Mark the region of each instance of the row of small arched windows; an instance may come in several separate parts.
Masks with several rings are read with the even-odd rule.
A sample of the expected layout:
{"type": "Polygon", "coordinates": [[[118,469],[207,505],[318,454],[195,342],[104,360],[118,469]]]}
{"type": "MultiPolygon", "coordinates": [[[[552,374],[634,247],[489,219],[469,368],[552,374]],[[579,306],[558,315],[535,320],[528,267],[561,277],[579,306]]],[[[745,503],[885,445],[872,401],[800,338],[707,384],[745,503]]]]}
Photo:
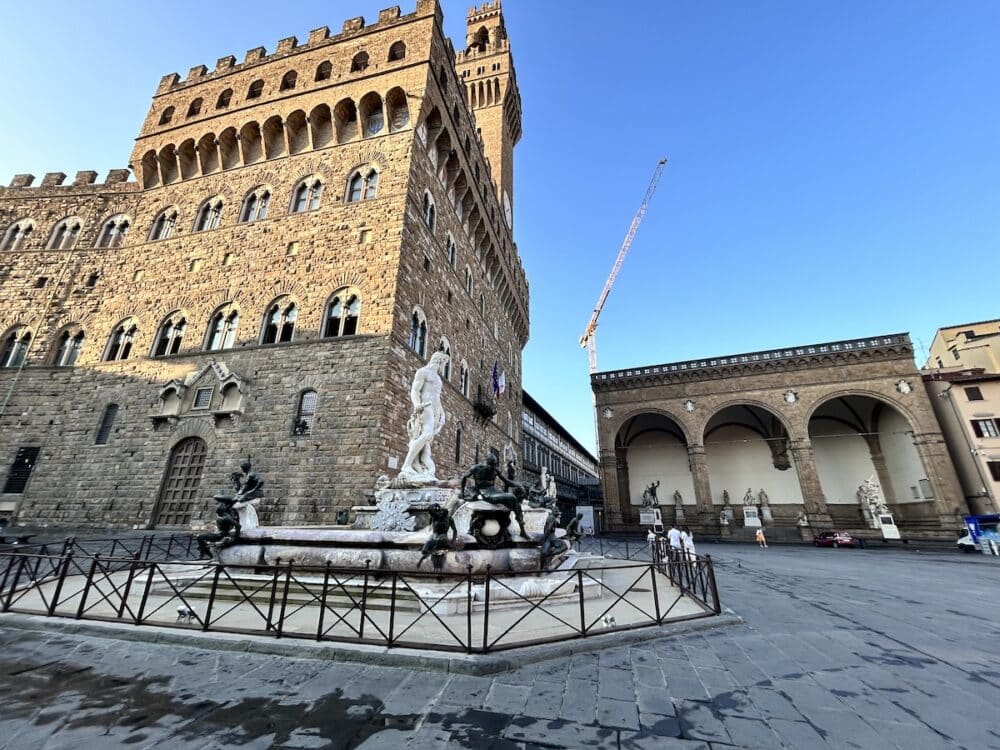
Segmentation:
{"type": "MultiPolygon", "coordinates": [[[[408,342],[410,348],[419,356],[423,358],[427,356],[428,327],[426,316],[420,307],[415,307],[410,320],[410,330],[408,342]]],[[[469,368],[464,358],[458,367],[459,377],[459,389],[463,396],[469,397],[469,368]]],[[[451,361],[452,354],[450,343],[446,337],[442,337],[436,350],[446,353],[449,357],[449,361],[444,370],[443,378],[449,382],[452,370],[451,361]]]]}
{"type": "MultiPolygon", "coordinates": [[[[370,56],[366,51],[360,51],[352,59],[349,72],[356,73],[366,71],[370,64],[370,56]]],[[[333,65],[328,60],[317,65],[314,75],[314,82],[322,82],[332,79],[333,65]]],[[[404,42],[398,40],[389,47],[387,62],[393,62],[405,59],[407,50],[404,42]]],[[[289,70],[283,76],[279,85],[279,92],[294,90],[298,83],[299,76],[297,71],[289,70]]],[[[263,79],[256,79],[249,85],[244,99],[249,101],[261,98],[264,92],[265,83],[263,79]]],[[[231,105],[234,92],[230,87],[219,93],[215,106],[215,110],[225,110],[231,105]]],[[[198,96],[188,104],[186,118],[198,116],[204,111],[204,98],[198,96]]],[[[176,113],[175,106],[168,106],[161,113],[158,124],[162,126],[171,123],[176,113]]]]}
{"type": "MultiPolygon", "coordinates": [[[[345,201],[349,203],[376,198],[380,173],[372,166],[355,169],[346,182],[345,201]]],[[[319,209],[324,184],[320,177],[310,176],[297,183],[292,192],[289,213],[300,213],[319,209]]],[[[243,201],[238,218],[239,223],[251,222],[267,218],[272,192],[268,186],[258,186],[248,193],[243,201]]],[[[69,249],[75,247],[83,226],[83,220],[77,217],[68,217],[58,222],[51,233],[46,249],[69,249]]],[[[104,220],[95,248],[118,247],[131,229],[131,221],[125,214],[118,214],[104,220]]],[[[220,227],[224,203],[221,197],[216,196],[205,201],[198,208],[192,230],[196,233],[220,227]]],[[[0,239],[0,251],[20,249],[33,234],[36,225],[32,219],[22,219],[10,225],[0,239]]],[[[180,211],[175,207],[170,207],[161,211],[154,220],[149,236],[150,241],[167,239],[173,236],[180,211]]]]}
{"type": "MultiPolygon", "coordinates": [[[[342,288],[336,292],[327,304],[321,334],[323,338],[350,336],[358,333],[362,299],[352,288],[342,288]]],[[[264,345],[293,341],[299,306],[287,296],[276,299],[268,308],[260,328],[259,343],[264,345]]],[[[203,340],[203,351],[230,350],[235,344],[240,321],[239,309],[230,303],[213,312],[203,340]]],[[[181,351],[189,326],[185,313],[179,310],[167,316],[160,325],[154,339],[150,356],[158,357],[176,354],[181,351]]],[[[139,327],[133,318],[128,318],[117,325],[109,337],[102,357],[103,361],[121,361],[131,358],[139,327]]],[[[0,343],[0,367],[20,367],[24,362],[32,341],[31,332],[24,325],[10,330],[0,343]]],[[[85,340],[85,333],[76,326],[69,326],[60,334],[48,364],[55,366],[73,366],[77,361],[85,340]]]]}

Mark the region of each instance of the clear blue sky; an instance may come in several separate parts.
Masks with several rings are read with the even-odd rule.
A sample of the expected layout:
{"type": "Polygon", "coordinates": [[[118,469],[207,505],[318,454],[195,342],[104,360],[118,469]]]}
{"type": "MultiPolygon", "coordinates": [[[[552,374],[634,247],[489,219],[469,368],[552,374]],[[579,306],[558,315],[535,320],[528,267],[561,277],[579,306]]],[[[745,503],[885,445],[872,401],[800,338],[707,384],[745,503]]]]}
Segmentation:
{"type": "MultiPolygon", "coordinates": [[[[524,108],[524,136],[516,156],[516,236],[531,284],[532,337],[525,353],[524,386],[588,446],[593,443],[586,355],[576,344],[658,157],[668,156],[671,162],[600,322],[599,365],[607,369],[907,330],[926,346],[938,326],[999,316],[1000,136],[1000,4],[992,0],[821,0],[570,2],[505,1],[524,108]]],[[[14,174],[123,167],[159,76],[264,45],[328,24],[336,32],[345,18],[361,14],[371,21],[391,0],[277,3],[95,0],[85,3],[6,3],[0,13],[0,102],[0,181],[14,174]]],[[[468,0],[444,0],[447,33],[461,46],[468,0]]]]}

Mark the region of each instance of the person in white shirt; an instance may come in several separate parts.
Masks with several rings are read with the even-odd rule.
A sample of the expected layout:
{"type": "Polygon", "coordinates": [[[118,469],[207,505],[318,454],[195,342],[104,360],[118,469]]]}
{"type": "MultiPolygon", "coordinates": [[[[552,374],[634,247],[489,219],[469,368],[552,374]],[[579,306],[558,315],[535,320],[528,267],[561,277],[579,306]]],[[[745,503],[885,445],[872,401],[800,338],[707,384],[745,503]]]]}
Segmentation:
{"type": "Polygon", "coordinates": [[[680,530],[673,524],[667,534],[669,544],[672,558],[674,559],[678,559],[683,549],[680,530]]]}
{"type": "Polygon", "coordinates": [[[681,540],[684,553],[687,559],[693,561],[696,557],[696,553],[692,534],[687,526],[681,528],[681,540]]]}

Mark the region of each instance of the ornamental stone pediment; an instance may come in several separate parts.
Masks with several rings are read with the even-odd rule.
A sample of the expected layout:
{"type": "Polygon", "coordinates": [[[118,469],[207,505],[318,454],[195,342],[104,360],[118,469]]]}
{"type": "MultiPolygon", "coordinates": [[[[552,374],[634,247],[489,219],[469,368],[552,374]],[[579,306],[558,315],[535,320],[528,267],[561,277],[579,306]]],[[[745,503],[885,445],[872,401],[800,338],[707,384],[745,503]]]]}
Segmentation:
{"type": "Polygon", "coordinates": [[[212,418],[216,427],[225,425],[228,419],[229,426],[234,426],[239,416],[243,414],[249,381],[238,373],[230,369],[224,362],[213,360],[208,364],[181,378],[172,379],[160,387],[158,409],[150,416],[156,427],[165,424],[175,426],[183,418],[212,418]]]}

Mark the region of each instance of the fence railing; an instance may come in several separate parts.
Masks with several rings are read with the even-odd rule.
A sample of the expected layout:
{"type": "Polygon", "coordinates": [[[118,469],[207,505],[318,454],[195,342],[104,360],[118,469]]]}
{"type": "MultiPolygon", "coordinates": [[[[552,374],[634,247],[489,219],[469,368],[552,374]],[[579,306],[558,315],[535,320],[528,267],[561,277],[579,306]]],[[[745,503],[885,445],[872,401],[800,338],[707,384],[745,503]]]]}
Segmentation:
{"type": "Polygon", "coordinates": [[[296,565],[292,561],[270,565],[244,566],[157,559],[175,544],[145,541],[129,556],[85,555],[70,542],[57,555],[32,552],[0,553],[0,611],[197,630],[475,653],[484,653],[714,616],[721,612],[710,557],[683,562],[660,560],[543,573],[463,574],[420,573],[296,565]]]}
{"type": "Polygon", "coordinates": [[[617,559],[630,560],[653,561],[650,543],[644,540],[636,539],[607,538],[602,536],[584,536],[578,540],[577,545],[580,551],[617,559]]]}

